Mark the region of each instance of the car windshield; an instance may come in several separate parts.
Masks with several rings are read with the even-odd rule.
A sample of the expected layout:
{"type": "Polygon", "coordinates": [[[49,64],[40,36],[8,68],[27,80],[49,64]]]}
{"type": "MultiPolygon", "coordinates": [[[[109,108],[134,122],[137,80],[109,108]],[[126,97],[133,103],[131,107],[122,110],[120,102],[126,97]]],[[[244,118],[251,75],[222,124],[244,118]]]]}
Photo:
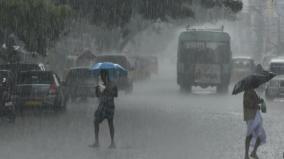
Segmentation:
{"type": "Polygon", "coordinates": [[[47,72],[24,72],[26,73],[21,73],[18,78],[18,84],[51,84],[53,81],[53,75],[51,73],[47,72]]]}
{"type": "Polygon", "coordinates": [[[199,49],[197,50],[211,49],[215,51],[216,51],[221,48],[227,45],[226,44],[225,42],[220,42],[204,41],[186,41],[184,42],[183,43],[183,48],[188,49],[199,49]]]}

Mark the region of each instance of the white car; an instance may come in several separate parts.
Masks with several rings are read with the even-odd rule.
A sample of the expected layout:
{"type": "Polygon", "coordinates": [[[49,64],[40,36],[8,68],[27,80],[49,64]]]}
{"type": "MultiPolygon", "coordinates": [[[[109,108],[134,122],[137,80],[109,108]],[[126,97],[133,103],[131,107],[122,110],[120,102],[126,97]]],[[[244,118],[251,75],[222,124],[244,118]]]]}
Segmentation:
{"type": "Polygon", "coordinates": [[[265,93],[266,99],[271,100],[276,99],[274,98],[284,97],[284,75],[280,75],[282,76],[277,76],[269,82],[265,91],[265,93]]]}

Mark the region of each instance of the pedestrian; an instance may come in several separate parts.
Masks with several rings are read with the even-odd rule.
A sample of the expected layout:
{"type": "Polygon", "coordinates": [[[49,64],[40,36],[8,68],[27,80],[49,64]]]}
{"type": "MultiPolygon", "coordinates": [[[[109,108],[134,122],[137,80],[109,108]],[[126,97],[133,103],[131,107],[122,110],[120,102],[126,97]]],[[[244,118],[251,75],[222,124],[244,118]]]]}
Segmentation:
{"type": "Polygon", "coordinates": [[[251,153],[251,157],[258,159],[257,152],[258,147],[262,144],[266,142],[266,136],[265,131],[262,124],[262,117],[261,117],[259,104],[263,102],[265,102],[256,94],[255,90],[251,89],[250,90],[246,90],[244,93],[243,107],[244,115],[244,120],[247,124],[247,132],[245,142],[245,159],[249,159],[249,147],[253,145],[253,150],[251,153]]]}
{"type": "Polygon", "coordinates": [[[100,72],[100,76],[103,83],[98,85],[96,88],[96,96],[98,97],[99,101],[99,105],[94,115],[95,117],[94,122],[95,142],[92,146],[93,147],[99,147],[99,127],[102,122],[106,119],[107,119],[110,133],[111,141],[109,148],[115,148],[116,146],[114,140],[114,125],[113,121],[115,108],[114,99],[114,98],[118,96],[118,92],[117,88],[110,80],[109,75],[107,70],[101,70],[100,72]]]}

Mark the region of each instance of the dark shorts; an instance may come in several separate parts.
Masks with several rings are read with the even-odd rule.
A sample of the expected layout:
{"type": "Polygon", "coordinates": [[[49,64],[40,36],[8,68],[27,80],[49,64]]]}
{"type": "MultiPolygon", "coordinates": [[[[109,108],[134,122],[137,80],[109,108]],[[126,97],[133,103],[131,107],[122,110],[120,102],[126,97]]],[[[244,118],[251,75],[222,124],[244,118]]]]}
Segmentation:
{"type": "Polygon", "coordinates": [[[110,107],[99,107],[95,112],[95,122],[97,122],[101,123],[104,119],[113,120],[114,114],[114,106],[110,107]]]}

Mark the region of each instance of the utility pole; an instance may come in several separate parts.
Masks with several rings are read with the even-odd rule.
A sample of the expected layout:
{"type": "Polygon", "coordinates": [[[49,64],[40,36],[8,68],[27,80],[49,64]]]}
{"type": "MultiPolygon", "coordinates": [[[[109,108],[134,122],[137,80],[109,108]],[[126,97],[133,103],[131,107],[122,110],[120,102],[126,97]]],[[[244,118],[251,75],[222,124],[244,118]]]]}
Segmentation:
{"type": "Polygon", "coordinates": [[[281,32],[282,34],[281,27],[281,19],[283,15],[284,17],[283,8],[284,10],[283,5],[284,5],[283,1],[277,0],[274,3],[276,10],[276,12],[274,13],[276,13],[278,17],[277,18],[277,34],[278,32],[277,37],[277,55],[280,55],[282,51],[283,48],[282,45],[281,32]]]}
{"type": "Polygon", "coordinates": [[[278,31],[277,38],[277,44],[278,42],[277,47],[277,55],[279,55],[281,51],[281,16],[278,15],[278,16],[277,20],[278,18],[277,22],[277,33],[278,31]]]}

